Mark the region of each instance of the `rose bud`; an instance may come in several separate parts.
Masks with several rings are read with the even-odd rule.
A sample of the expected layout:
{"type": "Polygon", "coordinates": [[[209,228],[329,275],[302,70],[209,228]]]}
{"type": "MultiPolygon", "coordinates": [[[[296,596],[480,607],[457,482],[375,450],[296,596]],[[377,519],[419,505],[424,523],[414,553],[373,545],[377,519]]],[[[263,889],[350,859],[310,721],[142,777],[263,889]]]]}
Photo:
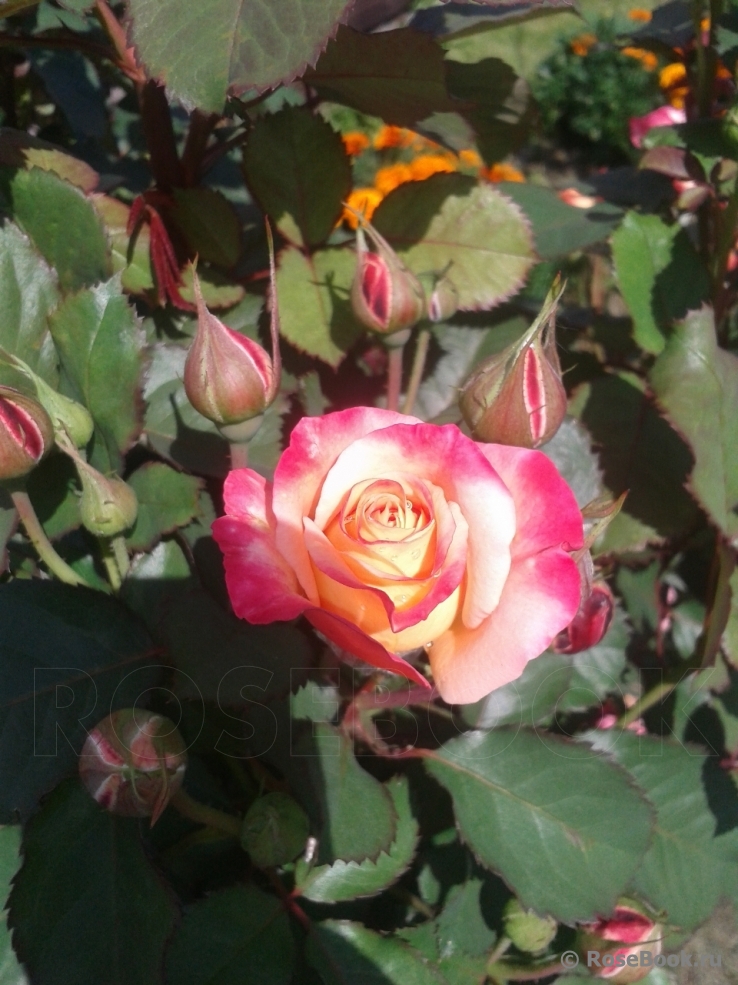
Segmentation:
{"type": "Polygon", "coordinates": [[[94,422],[86,408],[72,399],[59,393],[51,387],[24,362],[17,357],[7,353],[2,353],[4,360],[28,378],[34,385],[37,398],[50,417],[56,438],[70,438],[77,448],[85,447],[91,439],[94,429],[94,422]]]}
{"type": "Polygon", "coordinates": [[[444,275],[435,284],[428,300],[428,319],[434,323],[445,321],[454,315],[458,309],[459,299],[458,292],[454,284],[444,275]]]}
{"type": "MultiPolygon", "coordinates": [[[[219,426],[232,426],[261,416],[275,398],[280,384],[279,362],[275,363],[260,345],[240,333],[227,328],[222,322],[208,311],[202,295],[198,278],[193,271],[193,277],[198,319],[197,333],[186,360],[184,372],[184,387],[189,401],[198,412],[219,426]]],[[[276,355],[279,346],[275,337],[276,299],[272,291],[272,338],[276,355]]]]}
{"type": "Polygon", "coordinates": [[[559,297],[550,293],[539,316],[522,339],[485,361],[466,383],[459,398],[460,409],[475,438],[485,442],[532,448],[537,448],[552,438],[566,415],[567,403],[556,346],[555,331],[555,312],[559,297]]]}
{"type": "Polygon", "coordinates": [[[82,749],[79,764],[80,779],[92,797],[106,810],[115,814],[132,817],[151,817],[152,827],[182,784],[187,761],[183,739],[171,721],[160,715],[138,709],[124,709],[110,714],[90,731],[82,749]]]}
{"type": "MultiPolygon", "coordinates": [[[[79,503],[81,520],[84,527],[95,536],[114,537],[131,527],[135,522],[138,511],[138,503],[135,491],[121,479],[115,476],[107,477],[103,475],[77,455],[73,455],[82,487],[82,493],[79,503]]],[[[66,451],[71,454],[67,446],[66,451]]]]}
{"type": "Polygon", "coordinates": [[[351,298],[354,314],[361,323],[371,330],[386,335],[411,329],[425,314],[425,296],[420,281],[403,263],[388,243],[365,221],[364,226],[357,229],[357,266],[351,292],[351,298]],[[372,239],[376,252],[370,251],[367,246],[366,235],[372,239]]]}
{"type": "Polygon", "coordinates": [[[513,897],[508,901],[503,912],[504,932],[516,948],[527,953],[536,953],[542,951],[549,945],[556,935],[558,928],[557,922],[550,916],[539,916],[532,910],[525,909],[517,898],[513,897]]]}
{"type": "Polygon", "coordinates": [[[25,475],[33,469],[54,443],[54,432],[52,423],[46,411],[40,403],[10,387],[0,386],[0,481],[19,478],[25,475]]]}
{"type": "Polygon", "coordinates": [[[604,581],[593,583],[590,593],[582,600],[579,610],[570,624],[556,636],[552,644],[554,652],[562,654],[571,654],[580,652],[596,645],[605,635],[610,626],[614,611],[614,598],[608,585],[604,581]]]}
{"type": "Polygon", "coordinates": [[[662,928],[637,904],[630,900],[620,900],[611,917],[599,920],[595,923],[583,925],[578,935],[575,949],[594,976],[621,985],[640,981],[648,975],[653,966],[654,960],[662,951],[662,928]]]}
{"type": "Polygon", "coordinates": [[[244,819],[241,836],[242,846],[249,854],[254,865],[264,869],[287,864],[304,851],[309,834],[309,819],[300,806],[288,793],[272,792],[258,798],[251,806],[244,819]]]}

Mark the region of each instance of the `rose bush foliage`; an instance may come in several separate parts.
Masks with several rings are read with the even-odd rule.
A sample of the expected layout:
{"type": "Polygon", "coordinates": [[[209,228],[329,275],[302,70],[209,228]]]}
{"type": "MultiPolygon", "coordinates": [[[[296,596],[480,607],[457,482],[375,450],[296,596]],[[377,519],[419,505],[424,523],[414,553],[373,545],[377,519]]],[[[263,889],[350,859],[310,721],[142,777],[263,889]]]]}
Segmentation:
{"type": "Polygon", "coordinates": [[[453,425],[438,427],[388,410],[357,408],[316,418],[305,418],[295,427],[271,485],[251,469],[231,472],[225,483],[225,517],[215,521],[213,533],[225,555],[227,585],[235,613],[255,624],[304,615],[333,643],[378,668],[400,673],[422,685],[426,681],[402,654],[424,647],[441,697],[452,703],[470,703],[520,676],[529,660],[539,656],[574,616],[580,603],[580,577],[570,553],[582,547],[582,520],[574,496],[549,459],[541,453],[507,446],[475,443],[453,425]]]}

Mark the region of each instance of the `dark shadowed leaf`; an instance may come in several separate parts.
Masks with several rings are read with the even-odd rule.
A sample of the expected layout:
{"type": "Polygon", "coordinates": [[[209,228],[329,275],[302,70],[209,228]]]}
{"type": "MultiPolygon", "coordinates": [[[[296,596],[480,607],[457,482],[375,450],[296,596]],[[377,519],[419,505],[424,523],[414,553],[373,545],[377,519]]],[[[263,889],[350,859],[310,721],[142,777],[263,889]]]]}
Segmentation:
{"type": "Polygon", "coordinates": [[[114,277],[110,281],[66,299],[54,315],[52,322],[52,334],[61,358],[62,367],[75,397],[89,409],[95,423],[95,435],[91,458],[92,464],[102,471],[121,470],[123,454],[138,435],[141,424],[141,404],[139,379],[142,367],[143,335],[136,315],[121,292],[119,277],[114,277]]]}
{"type": "Polygon", "coordinates": [[[440,749],[426,754],[425,764],[432,776],[451,792],[460,833],[480,861],[500,874],[526,906],[564,921],[585,920],[610,911],[638,867],[650,839],[652,812],[624,772],[605,758],[566,741],[531,731],[503,729],[492,732],[473,732],[445,743],[440,749]]]}
{"type": "Polygon", "coordinates": [[[174,194],[175,204],[172,217],[184,235],[190,248],[202,261],[212,263],[228,269],[237,264],[241,251],[241,224],[233,206],[222,194],[210,188],[199,187],[184,189],[176,189],[174,194]]]}
{"type": "Polygon", "coordinates": [[[495,932],[489,927],[484,919],[480,902],[480,895],[483,885],[482,880],[474,878],[450,891],[444,907],[436,922],[436,933],[440,955],[452,955],[459,949],[471,957],[481,956],[490,949],[496,938],[495,932]]]}
{"type": "MultiPolygon", "coordinates": [[[[21,837],[21,830],[19,826],[5,826],[0,828],[0,897],[4,902],[9,895],[12,879],[21,863],[20,851],[21,837]]],[[[27,985],[28,979],[19,963],[11,944],[11,935],[7,925],[7,910],[0,917],[0,985],[27,985]]]]}
{"type": "Polygon", "coordinates": [[[712,311],[706,307],[690,313],[683,323],[676,326],[673,335],[652,370],[651,381],[658,400],[671,423],[687,441],[694,457],[694,467],[688,485],[700,503],[725,534],[732,537],[738,532],[738,436],[735,425],[738,414],[738,357],[718,347],[712,311]]]}
{"type": "Polygon", "coordinates": [[[39,464],[27,478],[27,488],[32,502],[47,535],[53,539],[57,538],[80,526],[79,498],[80,486],[75,466],[71,459],[64,454],[52,453],[39,464]]]}
{"type": "Polygon", "coordinates": [[[316,88],[323,98],[342,103],[396,125],[409,127],[435,112],[452,112],[459,107],[449,98],[446,88],[446,69],[443,51],[430,36],[407,28],[365,35],[346,27],[341,27],[313,69],[306,73],[306,81],[316,88]]]}
{"type": "Polygon", "coordinates": [[[172,93],[188,104],[210,112],[221,113],[228,92],[239,94],[248,89],[264,90],[293,79],[314,61],[326,44],[349,5],[346,0],[283,0],[277,7],[269,0],[212,0],[183,7],[179,0],[131,0],[132,38],[139,56],[151,74],[161,79],[172,93]]]}
{"type": "Polygon", "coordinates": [[[108,247],[102,224],[92,204],[79,189],[64,181],[51,171],[35,167],[30,170],[20,170],[13,173],[4,168],[3,193],[10,200],[7,207],[48,263],[56,269],[62,289],[72,291],[94,284],[109,277],[112,271],[108,247]]]}
{"type": "Polygon", "coordinates": [[[338,860],[331,865],[317,866],[309,870],[298,865],[296,876],[301,895],[316,902],[333,903],[377,894],[399,879],[412,862],[418,838],[418,825],[412,813],[407,778],[397,777],[389,781],[387,785],[397,816],[397,828],[395,837],[387,853],[382,851],[376,860],[366,859],[360,862],[338,860]]]}
{"type": "Polygon", "coordinates": [[[448,277],[454,284],[459,294],[460,308],[464,310],[488,309],[509,297],[522,285],[534,259],[531,232],[527,221],[516,205],[491,186],[460,175],[445,174],[434,176],[424,181],[406,183],[391,193],[382,203],[375,214],[374,223],[415,273],[443,272],[448,268],[448,277]]]}
{"type": "Polygon", "coordinates": [[[138,501],[138,512],[135,524],[127,537],[128,549],[135,551],[149,551],[163,535],[189,523],[197,513],[199,492],[203,481],[177,471],[162,463],[147,463],[131,475],[127,481],[136,494],[138,501]]]}
{"type": "Polygon", "coordinates": [[[247,182],[255,197],[283,235],[296,244],[313,246],[324,242],[333,230],[351,186],[351,167],[340,137],[326,121],[304,108],[288,107],[279,113],[261,118],[254,127],[244,150],[243,162],[247,182]]]}
{"type": "Polygon", "coordinates": [[[542,260],[554,259],[607,239],[622,217],[622,210],[608,203],[601,203],[587,209],[581,209],[565,204],[553,190],[528,183],[502,182],[498,187],[520,207],[531,224],[537,253],[542,260]]]}
{"type": "Polygon", "coordinates": [[[29,168],[35,167],[53,172],[63,179],[87,193],[94,191],[98,186],[99,176],[88,164],[77,158],[73,157],[54,145],[21,131],[8,128],[0,128],[0,165],[16,168],[20,167],[29,168]]]}
{"type": "Polygon", "coordinates": [[[250,884],[220,891],[195,904],[188,909],[168,951],[166,965],[168,985],[223,985],[242,985],[246,982],[262,985],[288,985],[292,980],[294,956],[294,943],[285,909],[280,901],[250,884]]]}
{"type": "Polygon", "coordinates": [[[153,645],[141,625],[120,603],[98,592],[50,582],[16,581],[0,586],[0,715],[0,818],[7,821],[30,815],[41,796],[49,791],[61,778],[76,769],[77,756],[89,729],[114,708],[128,707],[155,682],[158,673],[151,659],[153,645]]]}
{"type": "Polygon", "coordinates": [[[16,949],[29,970],[33,982],[42,985],[99,985],[103,982],[114,982],[118,985],[153,985],[161,980],[160,972],[165,942],[172,931],[176,914],[175,904],[143,852],[136,820],[113,816],[101,809],[75,778],[60,785],[25,830],[23,842],[24,863],[16,879],[10,901],[10,920],[16,949]]]}

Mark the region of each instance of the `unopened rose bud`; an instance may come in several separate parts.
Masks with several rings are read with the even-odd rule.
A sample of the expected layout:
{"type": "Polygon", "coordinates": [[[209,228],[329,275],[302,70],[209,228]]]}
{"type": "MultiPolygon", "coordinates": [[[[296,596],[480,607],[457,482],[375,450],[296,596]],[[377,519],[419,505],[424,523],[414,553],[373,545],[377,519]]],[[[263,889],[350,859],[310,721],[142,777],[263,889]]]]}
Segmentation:
{"type": "Polygon", "coordinates": [[[47,413],[39,402],[10,387],[0,386],[0,481],[19,478],[30,472],[52,446],[54,442],[54,432],[52,423],[47,413]]]}
{"type": "Polygon", "coordinates": [[[14,355],[2,352],[2,358],[29,379],[34,385],[37,398],[50,417],[57,440],[70,439],[77,448],[85,447],[91,439],[94,429],[93,419],[86,408],[74,400],[59,393],[51,387],[24,362],[14,355]]]}
{"type": "Polygon", "coordinates": [[[113,537],[133,526],[137,516],[138,504],[135,492],[121,479],[115,476],[106,477],[80,459],[75,459],[82,487],[82,493],[79,504],[82,523],[86,529],[96,536],[113,537]]]}
{"type": "Polygon", "coordinates": [[[404,264],[389,244],[366,222],[357,231],[357,266],[351,293],[352,306],[357,319],[370,330],[386,335],[412,328],[423,316],[425,311],[425,298],[421,282],[404,264]],[[371,252],[367,246],[367,235],[372,241],[375,249],[371,252]]]}
{"type": "Polygon", "coordinates": [[[83,747],[79,762],[80,779],[92,797],[109,812],[130,817],[151,817],[152,827],[183,782],[187,759],[183,739],[171,721],[160,715],[138,709],[124,709],[110,714],[90,731],[83,747]]]}
{"type": "Polygon", "coordinates": [[[485,361],[466,383],[459,398],[460,409],[475,438],[485,442],[536,448],[551,439],[563,421],[567,410],[567,400],[562,381],[555,336],[555,312],[560,293],[556,296],[551,292],[539,316],[522,339],[485,361]]]}
{"type": "Polygon", "coordinates": [[[437,282],[433,288],[428,301],[428,318],[433,322],[442,322],[453,316],[458,309],[459,297],[456,286],[444,275],[437,282]]]}
{"type": "MultiPolygon", "coordinates": [[[[280,375],[269,355],[260,345],[243,335],[226,327],[221,321],[209,312],[203,299],[198,278],[193,274],[198,320],[197,334],[186,359],[184,374],[184,388],[190,403],[202,415],[220,426],[233,426],[260,416],[273,401],[279,388],[280,375]]],[[[272,319],[276,317],[276,301],[273,294],[272,319]]]]}
{"type": "Polygon", "coordinates": [[[590,593],[582,601],[579,609],[571,623],[557,635],[551,646],[555,653],[568,654],[577,653],[596,645],[605,635],[610,626],[614,612],[614,598],[608,585],[604,581],[593,583],[590,593]]]}
{"type": "Polygon", "coordinates": [[[503,914],[505,934],[518,949],[527,953],[536,953],[542,951],[549,945],[556,935],[558,928],[557,922],[550,916],[539,916],[532,910],[526,910],[514,896],[506,905],[503,914]]]}
{"type": "Polygon", "coordinates": [[[640,981],[648,975],[653,966],[653,959],[661,953],[663,930],[640,905],[630,900],[620,900],[611,917],[600,919],[595,923],[583,925],[577,937],[575,949],[594,977],[605,979],[617,985],[626,985],[640,981]],[[596,963],[588,958],[596,951],[596,963]]]}
{"type": "Polygon", "coordinates": [[[242,847],[249,853],[253,864],[261,868],[268,868],[286,864],[304,851],[309,832],[309,823],[307,815],[295,800],[287,794],[273,791],[257,799],[249,809],[244,819],[241,838],[242,847]]]}

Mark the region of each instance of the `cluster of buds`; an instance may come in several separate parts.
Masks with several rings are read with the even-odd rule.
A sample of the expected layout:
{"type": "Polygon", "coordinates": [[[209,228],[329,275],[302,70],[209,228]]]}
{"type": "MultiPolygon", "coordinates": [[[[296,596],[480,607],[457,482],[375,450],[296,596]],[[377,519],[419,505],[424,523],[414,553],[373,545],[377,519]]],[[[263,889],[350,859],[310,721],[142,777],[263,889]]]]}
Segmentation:
{"type": "Polygon", "coordinates": [[[264,412],[276,398],[281,383],[281,362],[279,346],[279,318],[276,291],[276,278],[271,234],[267,226],[270,251],[270,322],[272,357],[257,343],[238,332],[231,330],[209,312],[204,301],[197,276],[193,271],[193,277],[197,311],[197,332],[185,362],[184,387],[189,401],[198,412],[218,426],[230,441],[246,441],[257,427],[264,412]]]}
{"type": "Polygon", "coordinates": [[[555,284],[548,296],[538,317],[521,339],[484,362],[466,383],[461,392],[459,403],[462,414],[474,437],[481,441],[531,448],[536,448],[550,440],[559,428],[566,414],[567,402],[556,345],[555,330],[556,309],[563,290],[555,284]]]}
{"type": "Polygon", "coordinates": [[[581,927],[577,937],[575,948],[581,960],[597,978],[606,979],[616,985],[628,985],[644,979],[653,967],[654,959],[661,953],[663,929],[647,911],[633,900],[620,899],[612,915],[581,927]]]}
{"type": "Polygon", "coordinates": [[[52,422],[44,407],[36,400],[11,387],[0,386],[0,481],[18,479],[30,472],[41,460],[54,443],[54,430],[52,422]]]}
{"type": "Polygon", "coordinates": [[[89,732],[80,756],[79,771],[82,782],[89,793],[105,810],[115,814],[131,817],[151,817],[152,827],[182,784],[187,761],[187,755],[183,739],[171,721],[159,715],[137,709],[125,709],[111,713],[89,732]]]}

